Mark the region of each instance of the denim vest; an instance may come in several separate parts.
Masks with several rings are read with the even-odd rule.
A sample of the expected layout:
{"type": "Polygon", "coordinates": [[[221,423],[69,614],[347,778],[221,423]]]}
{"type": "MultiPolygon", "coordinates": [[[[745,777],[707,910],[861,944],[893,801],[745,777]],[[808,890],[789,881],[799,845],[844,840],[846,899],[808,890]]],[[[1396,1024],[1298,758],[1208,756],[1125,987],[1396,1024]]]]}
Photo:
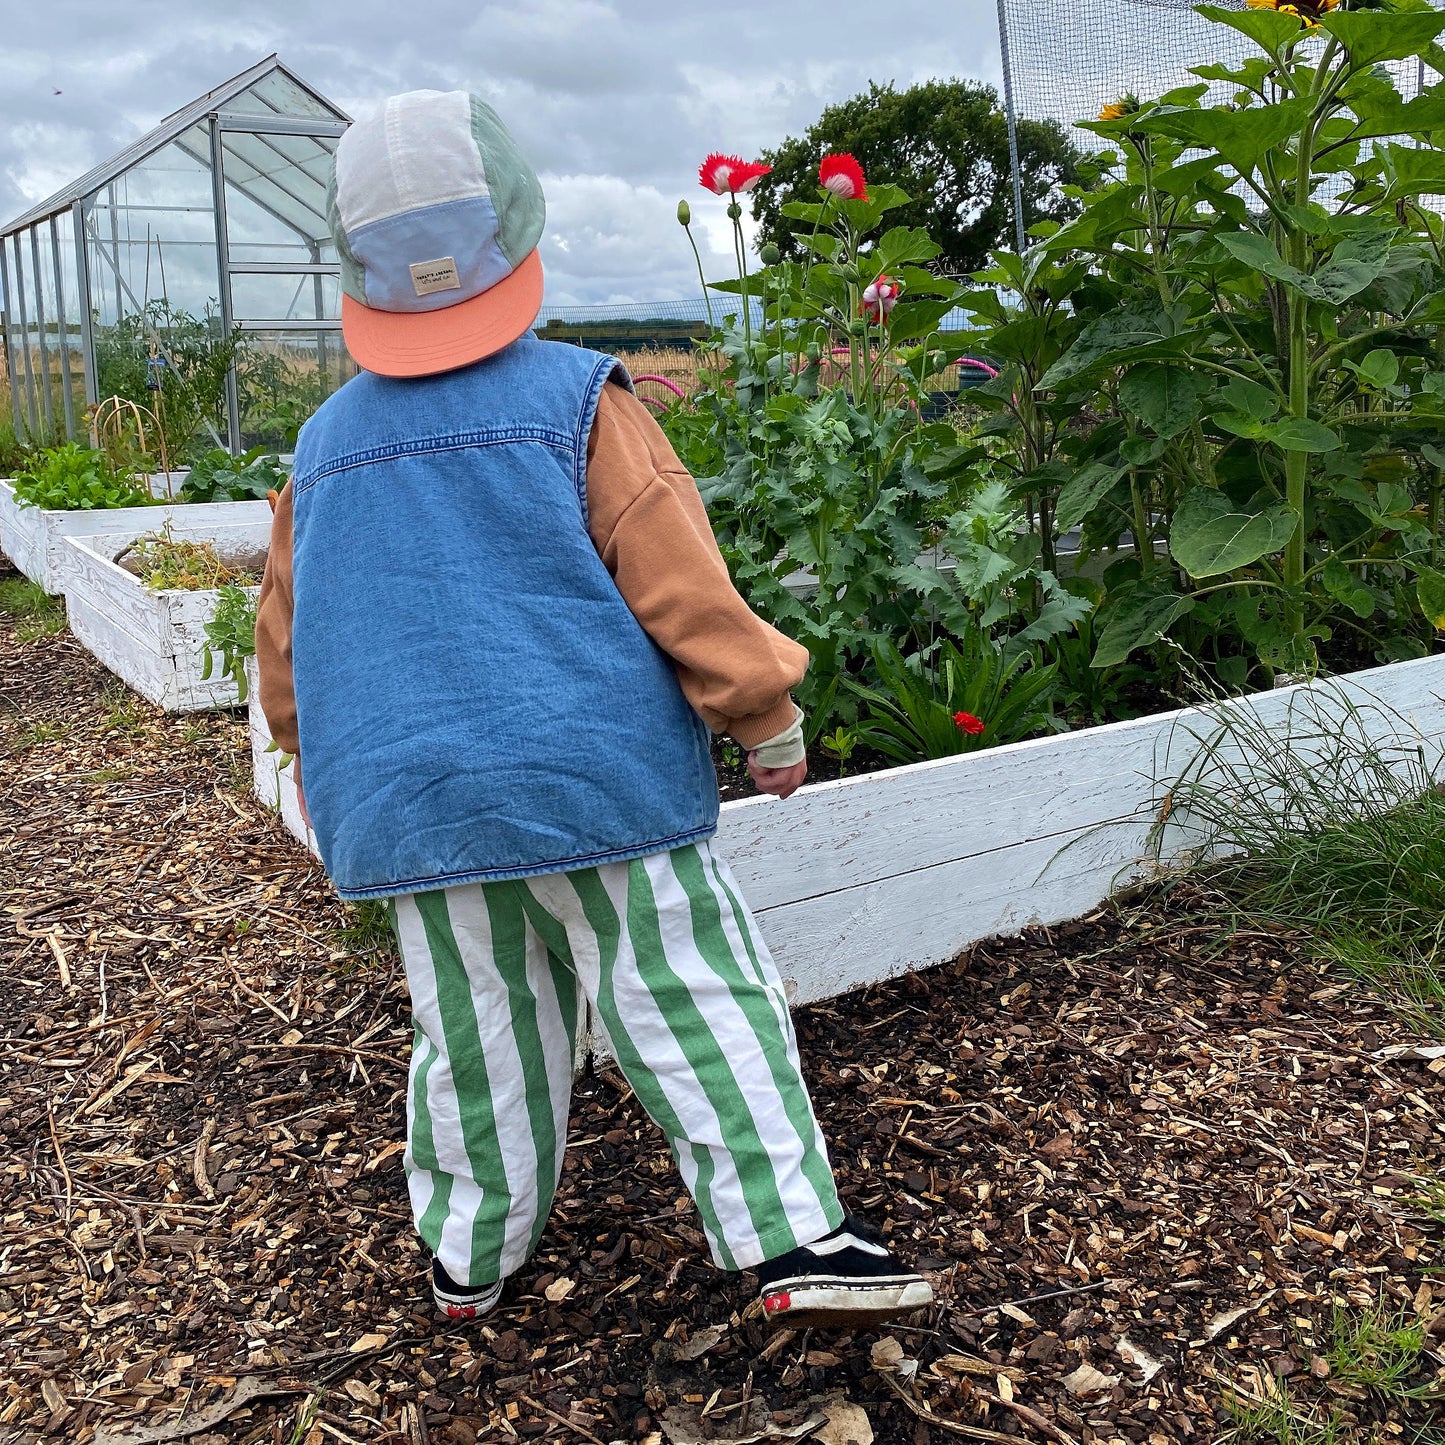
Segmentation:
{"type": "Polygon", "coordinates": [[[306,798],[324,863],[342,898],[368,898],[587,867],[679,847],[715,832],[719,802],[706,725],[685,700],[670,662],[633,617],[589,538],[586,517],[586,446],[601,389],[620,363],[584,349],[528,335],[488,360],[442,375],[402,381],[363,372],[330,397],[301,431],[294,462],[294,674],[306,798]]]}

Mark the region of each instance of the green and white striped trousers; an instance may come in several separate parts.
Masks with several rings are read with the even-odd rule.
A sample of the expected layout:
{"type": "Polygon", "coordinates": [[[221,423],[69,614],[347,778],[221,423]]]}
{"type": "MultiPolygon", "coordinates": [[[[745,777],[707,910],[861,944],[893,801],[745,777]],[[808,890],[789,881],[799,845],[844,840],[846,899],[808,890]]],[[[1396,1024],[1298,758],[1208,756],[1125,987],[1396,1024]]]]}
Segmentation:
{"type": "Polygon", "coordinates": [[[841,1223],[842,1214],[825,1148],[800,1072],[796,1042],[780,978],[726,861],[705,842],[627,862],[397,897],[393,917],[411,993],[415,1030],[408,1094],[408,1145],[404,1159],[417,1230],[454,1281],[477,1286],[516,1272],[535,1248],[552,1203],[563,1160],[581,997],[591,1002],[627,1082],[668,1140],[699,1213],[716,1264],[743,1269],[821,1237],[841,1223]]]}

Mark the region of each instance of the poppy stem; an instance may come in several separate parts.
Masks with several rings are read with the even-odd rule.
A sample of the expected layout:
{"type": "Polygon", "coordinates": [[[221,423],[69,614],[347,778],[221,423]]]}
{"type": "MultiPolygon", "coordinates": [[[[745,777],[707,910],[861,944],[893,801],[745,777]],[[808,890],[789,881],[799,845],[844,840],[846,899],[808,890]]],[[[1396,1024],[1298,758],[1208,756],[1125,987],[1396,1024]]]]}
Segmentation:
{"type": "Polygon", "coordinates": [[[733,216],[735,251],[739,269],[742,303],[744,337],[749,366],[752,366],[751,343],[750,307],[748,284],[749,276],[746,261],[746,250],[741,223],[740,206],[735,199],[730,209],[736,209],[739,213],[733,216]]]}
{"type": "Polygon", "coordinates": [[[710,300],[710,295],[699,250],[691,231],[689,222],[684,228],[694,255],[697,266],[710,331],[716,331],[716,326],[710,300]]]}

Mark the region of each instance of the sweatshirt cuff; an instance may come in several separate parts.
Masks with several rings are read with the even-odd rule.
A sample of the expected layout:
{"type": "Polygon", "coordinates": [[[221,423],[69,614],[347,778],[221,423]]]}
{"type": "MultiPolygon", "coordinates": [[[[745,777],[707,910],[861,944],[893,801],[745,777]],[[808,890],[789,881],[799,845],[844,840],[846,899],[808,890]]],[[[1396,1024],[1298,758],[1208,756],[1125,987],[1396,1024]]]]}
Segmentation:
{"type": "Polygon", "coordinates": [[[751,749],[751,755],[760,766],[768,768],[789,768],[805,760],[806,754],[802,727],[804,715],[801,709],[795,707],[795,717],[791,724],[780,732],[751,749]]]}
{"type": "Polygon", "coordinates": [[[777,704],[765,711],[736,718],[727,723],[726,729],[744,749],[751,750],[774,738],[778,734],[793,725],[797,708],[790,694],[784,694],[777,704]]]}

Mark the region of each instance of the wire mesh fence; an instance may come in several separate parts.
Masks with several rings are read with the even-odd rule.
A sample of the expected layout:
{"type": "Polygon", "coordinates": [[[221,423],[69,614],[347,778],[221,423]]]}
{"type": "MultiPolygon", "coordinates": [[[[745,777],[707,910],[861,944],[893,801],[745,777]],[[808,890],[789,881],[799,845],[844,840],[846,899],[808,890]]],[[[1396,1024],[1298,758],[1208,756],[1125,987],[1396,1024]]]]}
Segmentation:
{"type": "MultiPolygon", "coordinates": [[[[1018,117],[1055,120],[1066,127],[1075,144],[1093,149],[1106,148],[1106,142],[1073,123],[1096,117],[1104,106],[1128,92],[1149,101],[1176,87],[1198,82],[1190,68],[1209,63],[1232,65],[1260,52],[1246,37],[1195,12],[1195,0],[1108,0],[1108,4],[1081,4],[1074,0],[998,0],[1000,25],[1005,41],[1007,84],[1018,117]]],[[[1407,100],[1418,93],[1424,78],[1418,61],[1390,63],[1397,88],[1407,100]]],[[[1236,87],[1212,81],[1209,100],[1226,100],[1236,87]]],[[[1243,9],[1242,0],[1216,0],[1224,8],[1243,9]]]]}

